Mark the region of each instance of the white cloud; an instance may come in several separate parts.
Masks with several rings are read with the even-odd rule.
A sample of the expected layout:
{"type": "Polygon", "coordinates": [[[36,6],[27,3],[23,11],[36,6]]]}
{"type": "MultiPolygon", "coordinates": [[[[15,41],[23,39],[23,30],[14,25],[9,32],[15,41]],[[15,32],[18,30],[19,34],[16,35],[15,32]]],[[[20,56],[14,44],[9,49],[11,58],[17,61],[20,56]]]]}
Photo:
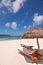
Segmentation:
{"type": "Polygon", "coordinates": [[[12,29],[16,29],[17,27],[17,23],[16,22],[12,22],[11,27],[12,29]]]}
{"type": "Polygon", "coordinates": [[[25,29],[28,27],[25,25],[24,28],[25,29]]]}
{"type": "Polygon", "coordinates": [[[7,13],[3,10],[2,13],[5,14],[7,13]]]}
{"type": "Polygon", "coordinates": [[[11,0],[1,0],[0,7],[2,12],[3,10],[7,13],[8,10],[8,13],[14,12],[12,11],[12,9],[13,11],[12,6],[11,0]],[[5,7],[7,10],[7,11],[3,8],[5,7]]]}
{"type": "Polygon", "coordinates": [[[4,5],[7,9],[9,13],[11,12],[16,13],[21,9],[24,4],[25,1],[26,3],[26,0],[16,0],[12,2],[10,1],[12,0],[2,0],[0,4],[0,8],[4,9],[3,8],[4,5]]]}
{"type": "Polygon", "coordinates": [[[0,3],[0,9],[2,7],[2,3],[0,3]]]}
{"type": "Polygon", "coordinates": [[[15,0],[13,3],[13,9],[14,13],[18,12],[23,5],[26,0],[15,0]]]}
{"type": "Polygon", "coordinates": [[[5,25],[6,27],[10,27],[10,23],[6,23],[5,25]]]}
{"type": "Polygon", "coordinates": [[[29,25],[27,29],[27,30],[31,28],[33,26],[29,25]]]}
{"type": "Polygon", "coordinates": [[[34,20],[33,26],[42,24],[43,22],[43,15],[38,15],[40,14],[36,13],[34,15],[33,22],[34,20]]]}
{"type": "Polygon", "coordinates": [[[31,25],[29,25],[29,28],[31,28],[31,25]]]}
{"type": "Polygon", "coordinates": [[[7,7],[11,6],[11,0],[2,0],[1,3],[3,5],[7,7]]]}
{"type": "Polygon", "coordinates": [[[13,11],[14,13],[18,12],[18,11],[20,8],[20,6],[18,2],[16,1],[14,2],[13,3],[13,11]]]}
{"type": "Polygon", "coordinates": [[[13,23],[6,23],[5,26],[8,27],[13,28],[11,29],[16,29],[17,27],[17,23],[15,22],[11,22],[13,23]]]}
{"type": "Polygon", "coordinates": [[[35,13],[34,16],[37,16],[38,14],[39,13],[35,13]]]}

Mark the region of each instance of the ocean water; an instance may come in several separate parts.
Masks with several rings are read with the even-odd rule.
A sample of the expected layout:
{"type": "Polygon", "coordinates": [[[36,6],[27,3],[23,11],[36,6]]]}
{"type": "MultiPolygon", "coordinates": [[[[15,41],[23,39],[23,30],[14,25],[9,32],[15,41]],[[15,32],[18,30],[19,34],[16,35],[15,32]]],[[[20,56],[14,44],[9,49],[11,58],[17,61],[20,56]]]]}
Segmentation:
{"type": "Polygon", "coordinates": [[[21,36],[0,36],[0,40],[7,39],[21,39],[21,36]]]}

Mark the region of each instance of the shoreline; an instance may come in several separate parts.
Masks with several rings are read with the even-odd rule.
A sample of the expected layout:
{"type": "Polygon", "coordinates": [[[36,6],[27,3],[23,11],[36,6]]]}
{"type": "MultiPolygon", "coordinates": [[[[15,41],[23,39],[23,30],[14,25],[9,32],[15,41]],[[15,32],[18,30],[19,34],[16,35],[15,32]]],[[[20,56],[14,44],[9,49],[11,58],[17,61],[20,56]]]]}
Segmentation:
{"type": "MultiPolygon", "coordinates": [[[[36,38],[32,38],[24,39],[21,38],[19,39],[20,38],[16,39],[12,38],[14,39],[3,38],[4,39],[0,39],[0,41],[9,40],[27,40],[32,39],[36,39],[36,38]]],[[[43,39],[43,38],[38,38],[39,39],[43,39]]]]}

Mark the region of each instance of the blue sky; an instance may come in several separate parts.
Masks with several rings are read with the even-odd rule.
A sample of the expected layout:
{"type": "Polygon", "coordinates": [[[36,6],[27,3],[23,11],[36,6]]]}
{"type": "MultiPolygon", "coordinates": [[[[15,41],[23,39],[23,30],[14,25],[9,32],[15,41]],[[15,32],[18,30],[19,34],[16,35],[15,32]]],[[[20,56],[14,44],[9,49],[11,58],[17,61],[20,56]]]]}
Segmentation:
{"type": "Polygon", "coordinates": [[[35,27],[43,28],[43,0],[0,0],[0,34],[8,34],[16,36],[17,35],[21,35],[25,33],[28,29],[35,27]]]}

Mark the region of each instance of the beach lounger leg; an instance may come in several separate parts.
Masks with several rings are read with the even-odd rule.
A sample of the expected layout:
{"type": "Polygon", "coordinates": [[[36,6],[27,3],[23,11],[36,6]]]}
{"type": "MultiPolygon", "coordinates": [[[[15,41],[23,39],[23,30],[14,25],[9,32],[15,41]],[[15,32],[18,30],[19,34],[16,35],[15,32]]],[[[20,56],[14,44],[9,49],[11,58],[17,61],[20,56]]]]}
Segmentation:
{"type": "Polygon", "coordinates": [[[37,58],[32,56],[32,55],[22,51],[18,49],[19,53],[24,55],[28,57],[32,60],[32,63],[34,63],[34,62],[37,58]]]}

